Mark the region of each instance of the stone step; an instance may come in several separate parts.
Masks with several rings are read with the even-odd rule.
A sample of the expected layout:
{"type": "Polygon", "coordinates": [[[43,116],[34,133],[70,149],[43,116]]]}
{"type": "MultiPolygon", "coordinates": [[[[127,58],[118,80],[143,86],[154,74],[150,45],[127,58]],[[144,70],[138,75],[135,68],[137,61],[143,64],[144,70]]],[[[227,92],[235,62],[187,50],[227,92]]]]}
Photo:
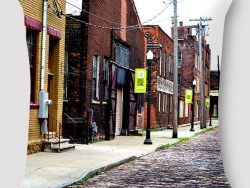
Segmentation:
{"type": "Polygon", "coordinates": [[[64,144],[66,145],[60,146],[60,149],[59,146],[54,146],[51,148],[53,151],[62,152],[66,151],[73,150],[75,149],[75,145],[73,144],[64,144]]]}
{"type": "MultiPolygon", "coordinates": [[[[45,140],[44,143],[44,150],[50,149],[49,150],[54,147],[59,147],[59,140],[58,138],[54,138],[54,139],[45,140]]],[[[70,140],[71,139],[62,139],[61,137],[60,142],[60,147],[63,147],[64,145],[68,145],[70,140]]]]}
{"type": "Polygon", "coordinates": [[[75,149],[75,145],[73,144],[68,144],[70,143],[66,144],[60,145],[60,148],[59,145],[55,145],[50,147],[50,146],[45,148],[44,146],[44,152],[62,152],[66,151],[73,150],[75,149]]]}

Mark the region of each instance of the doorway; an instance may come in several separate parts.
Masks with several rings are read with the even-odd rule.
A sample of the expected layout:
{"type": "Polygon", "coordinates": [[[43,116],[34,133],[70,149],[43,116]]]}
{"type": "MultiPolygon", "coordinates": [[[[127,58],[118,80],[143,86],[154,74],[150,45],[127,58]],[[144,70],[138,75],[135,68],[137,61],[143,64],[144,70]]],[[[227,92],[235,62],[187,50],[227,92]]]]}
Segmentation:
{"type": "Polygon", "coordinates": [[[123,114],[123,89],[122,87],[118,87],[117,90],[117,95],[116,110],[116,121],[115,136],[119,136],[121,133],[122,128],[123,114]]]}

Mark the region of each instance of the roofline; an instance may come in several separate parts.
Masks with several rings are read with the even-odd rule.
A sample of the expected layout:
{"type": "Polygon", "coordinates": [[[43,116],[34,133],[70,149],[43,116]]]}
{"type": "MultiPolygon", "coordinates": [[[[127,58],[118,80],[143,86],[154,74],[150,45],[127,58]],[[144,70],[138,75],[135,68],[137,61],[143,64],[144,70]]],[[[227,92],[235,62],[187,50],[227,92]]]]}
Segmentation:
{"type": "Polygon", "coordinates": [[[136,14],[136,16],[140,26],[139,28],[143,31],[142,25],[143,26],[140,19],[136,6],[134,0],[131,0],[131,2],[134,8],[134,10],[136,14]]]}
{"type": "Polygon", "coordinates": [[[161,32],[165,35],[173,42],[173,40],[162,28],[158,25],[143,25],[143,28],[148,28],[146,27],[150,28],[155,27],[159,28],[161,32]]]}

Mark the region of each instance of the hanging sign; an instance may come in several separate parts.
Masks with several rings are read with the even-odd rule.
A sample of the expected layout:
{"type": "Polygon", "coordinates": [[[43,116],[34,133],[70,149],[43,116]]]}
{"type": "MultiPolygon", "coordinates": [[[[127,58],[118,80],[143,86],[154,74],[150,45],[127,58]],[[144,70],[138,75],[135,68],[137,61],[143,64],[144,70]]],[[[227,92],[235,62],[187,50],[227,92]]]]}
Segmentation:
{"type": "Polygon", "coordinates": [[[186,89],[185,92],[185,103],[187,104],[191,104],[192,103],[193,95],[193,91],[189,89],[186,89]]]}
{"type": "Polygon", "coordinates": [[[207,108],[210,108],[210,98],[206,98],[205,104],[207,108]]]}
{"type": "Polygon", "coordinates": [[[171,83],[171,81],[158,76],[157,77],[157,91],[163,92],[164,93],[173,95],[173,87],[174,85],[172,81],[171,83]]]}
{"type": "Polygon", "coordinates": [[[146,93],[147,76],[147,70],[144,68],[137,68],[139,69],[135,69],[135,81],[134,92],[137,93],[146,93]]]}

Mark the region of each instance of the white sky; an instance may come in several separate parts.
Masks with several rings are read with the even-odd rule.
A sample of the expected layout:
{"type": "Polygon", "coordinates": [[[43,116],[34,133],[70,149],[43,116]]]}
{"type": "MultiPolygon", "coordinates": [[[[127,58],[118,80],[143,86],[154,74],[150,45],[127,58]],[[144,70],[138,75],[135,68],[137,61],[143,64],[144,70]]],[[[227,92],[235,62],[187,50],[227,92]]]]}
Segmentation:
{"type": "MultiPolygon", "coordinates": [[[[198,24],[195,22],[189,22],[189,19],[192,19],[202,17],[212,17],[213,21],[209,22],[209,36],[207,36],[207,41],[210,45],[212,52],[212,69],[217,69],[217,55],[221,55],[222,45],[223,39],[224,19],[232,0],[178,0],[178,21],[183,21],[185,25],[189,25],[198,24]]],[[[169,4],[170,0],[134,0],[137,8],[138,13],[142,23],[150,19],[156,15],[160,12],[169,4]]],[[[172,3],[165,12],[153,20],[146,24],[153,24],[160,25],[165,32],[171,37],[170,29],[172,25],[171,22],[171,17],[173,14],[173,8],[172,3]]],[[[78,13],[77,9],[76,9],[69,5],[67,5],[67,13],[78,13]]],[[[81,8],[81,0],[66,0],[69,2],[81,8]]]]}

